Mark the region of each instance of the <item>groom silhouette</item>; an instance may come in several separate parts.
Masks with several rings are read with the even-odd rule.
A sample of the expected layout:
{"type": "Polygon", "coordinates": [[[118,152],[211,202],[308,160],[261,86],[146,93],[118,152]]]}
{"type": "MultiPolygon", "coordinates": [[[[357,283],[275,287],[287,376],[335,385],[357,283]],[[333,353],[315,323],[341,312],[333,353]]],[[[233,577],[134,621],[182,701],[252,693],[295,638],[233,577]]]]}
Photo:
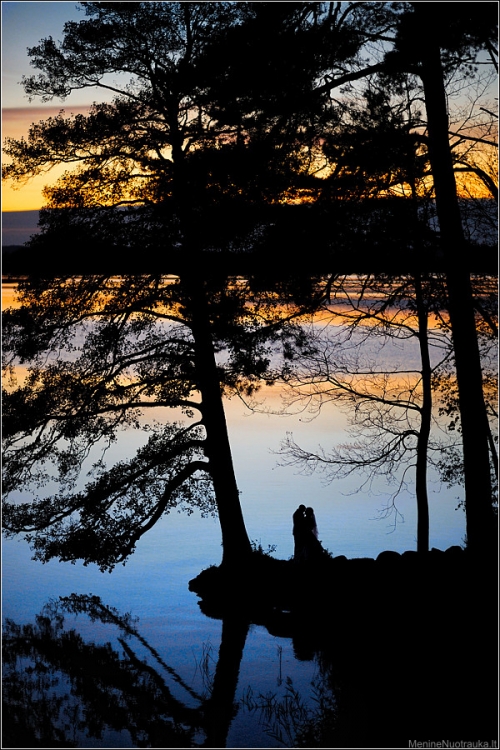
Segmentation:
{"type": "Polygon", "coordinates": [[[300,561],[303,556],[305,542],[306,522],[305,514],[306,508],[302,503],[293,514],[293,531],[292,531],[294,538],[294,561],[300,561]]]}

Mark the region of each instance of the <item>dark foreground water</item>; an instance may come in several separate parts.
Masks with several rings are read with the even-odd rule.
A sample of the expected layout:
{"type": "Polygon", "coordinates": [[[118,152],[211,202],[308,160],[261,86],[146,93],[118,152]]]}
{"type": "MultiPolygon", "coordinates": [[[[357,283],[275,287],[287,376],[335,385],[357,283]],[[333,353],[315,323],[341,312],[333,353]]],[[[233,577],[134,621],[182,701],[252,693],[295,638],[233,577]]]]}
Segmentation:
{"type": "Polygon", "coordinates": [[[6,581],[18,580],[19,588],[4,598],[10,609],[18,609],[16,618],[5,618],[3,637],[3,747],[412,747],[411,742],[446,741],[445,747],[495,747],[497,719],[497,665],[494,569],[466,567],[461,549],[430,553],[431,563],[420,571],[415,557],[333,560],[337,572],[323,579],[298,576],[301,606],[290,613],[282,610],[268,613],[266,625],[254,623],[229,601],[224,612],[204,614],[195,595],[189,593],[184,578],[197,558],[186,559],[183,564],[141,568],[141,554],[130,566],[102,579],[93,571],[49,564],[27,579],[23,587],[22,570],[27,568],[24,548],[17,546],[6,554],[6,581]],[[51,574],[59,581],[58,595],[49,595],[51,574]]]}

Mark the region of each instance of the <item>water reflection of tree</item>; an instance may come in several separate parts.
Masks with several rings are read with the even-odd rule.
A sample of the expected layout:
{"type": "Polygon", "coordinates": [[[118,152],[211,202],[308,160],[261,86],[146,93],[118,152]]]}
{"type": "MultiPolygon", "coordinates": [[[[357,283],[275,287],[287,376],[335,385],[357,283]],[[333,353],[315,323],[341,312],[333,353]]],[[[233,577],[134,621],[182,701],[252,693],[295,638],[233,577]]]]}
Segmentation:
{"type": "Polygon", "coordinates": [[[103,604],[99,597],[74,594],[46,604],[34,622],[23,626],[7,619],[3,639],[4,679],[3,714],[3,745],[11,747],[75,747],[88,737],[106,741],[106,732],[120,733],[124,746],[177,747],[209,746],[224,747],[228,729],[236,711],[234,697],[248,624],[237,617],[224,620],[219,657],[211,689],[201,694],[192,689],[172,667],[168,665],[139,632],[131,617],[103,604]],[[122,653],[111,643],[86,642],[77,630],[65,628],[64,614],[84,613],[93,621],[116,626],[120,634],[118,638],[122,653]],[[166,681],[165,673],[177,684],[186,697],[182,699],[175,696],[166,681]],[[153,666],[137,654],[142,646],[153,659],[153,666]]]}
{"type": "Polygon", "coordinates": [[[494,595],[485,601],[484,591],[494,591],[496,576],[494,570],[448,567],[441,570],[434,564],[424,576],[408,569],[402,578],[388,565],[386,584],[355,586],[352,579],[341,596],[342,580],[331,588],[329,616],[305,616],[296,622],[294,650],[317,663],[318,673],[313,683],[313,700],[307,700],[291,682],[283,699],[274,694],[256,695],[248,692],[243,704],[259,718],[266,732],[285,747],[392,748],[408,747],[410,741],[433,740],[461,741],[465,743],[491,742],[497,731],[497,670],[493,660],[496,655],[496,600],[494,595]],[[303,649],[303,644],[310,646],[308,655],[303,649]]]}

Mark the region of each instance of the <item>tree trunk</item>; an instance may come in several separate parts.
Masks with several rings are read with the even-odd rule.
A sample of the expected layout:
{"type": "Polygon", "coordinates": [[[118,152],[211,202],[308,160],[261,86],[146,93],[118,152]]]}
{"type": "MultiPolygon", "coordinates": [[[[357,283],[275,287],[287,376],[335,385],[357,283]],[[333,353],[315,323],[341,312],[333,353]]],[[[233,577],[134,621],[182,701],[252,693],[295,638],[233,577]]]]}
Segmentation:
{"type": "Polygon", "coordinates": [[[423,253],[422,230],[419,214],[419,207],[414,166],[415,152],[409,161],[407,170],[411,187],[414,229],[414,240],[416,251],[416,261],[417,265],[413,275],[418,323],[418,336],[421,366],[422,386],[422,404],[420,408],[420,425],[417,441],[416,479],[417,523],[417,552],[425,552],[429,551],[429,514],[427,482],[428,447],[431,428],[432,406],[432,385],[431,381],[432,373],[430,358],[428,334],[428,307],[424,301],[422,287],[422,273],[419,262],[423,253]]]}
{"type": "Polygon", "coordinates": [[[178,126],[178,107],[171,122],[172,154],[174,165],[174,195],[177,214],[179,218],[184,252],[188,262],[180,277],[188,297],[188,313],[191,317],[190,326],[194,341],[196,378],[201,398],[202,421],[206,431],[206,446],[205,450],[213,483],[221,529],[223,550],[222,563],[241,565],[250,555],[251,547],[244,523],[234,470],[221,391],[221,385],[216,363],[210,323],[210,317],[205,285],[200,273],[202,257],[193,233],[198,218],[193,214],[186,177],[185,155],[182,146],[183,136],[178,126]]]}
{"type": "Polygon", "coordinates": [[[226,748],[227,735],[235,714],[235,697],[241,661],[250,624],[249,621],[237,615],[225,615],[222,622],[222,633],[217,665],[214,677],[211,696],[205,705],[206,725],[207,736],[205,745],[210,748],[226,748]]]}
{"type": "Polygon", "coordinates": [[[252,550],[245,527],[234,470],[221,391],[221,385],[216,363],[210,327],[209,311],[203,282],[194,276],[189,279],[192,318],[191,325],[194,340],[196,375],[201,396],[201,405],[202,419],[206,432],[206,452],[213,482],[222,535],[223,556],[222,564],[235,563],[239,564],[247,558],[252,550]]]}
{"type": "MultiPolygon", "coordinates": [[[[446,273],[451,324],[455,356],[463,441],[466,519],[468,548],[475,553],[486,552],[496,537],[496,526],[492,504],[489,458],[487,416],[483,395],[481,364],[475,322],[471,284],[466,264],[466,246],[463,233],[448,135],[448,120],[444,79],[439,44],[430,31],[422,46],[422,71],[428,126],[429,148],[446,273]]],[[[431,31],[435,10],[417,2],[414,12],[426,15],[427,26],[431,31]]]]}
{"type": "Polygon", "coordinates": [[[431,377],[431,367],[428,340],[428,313],[423,299],[421,279],[420,274],[415,274],[415,294],[417,306],[418,324],[418,337],[420,350],[422,383],[422,404],[420,410],[421,417],[417,445],[416,481],[417,519],[417,552],[427,552],[429,548],[429,515],[427,485],[428,446],[431,426],[432,400],[431,377]]]}

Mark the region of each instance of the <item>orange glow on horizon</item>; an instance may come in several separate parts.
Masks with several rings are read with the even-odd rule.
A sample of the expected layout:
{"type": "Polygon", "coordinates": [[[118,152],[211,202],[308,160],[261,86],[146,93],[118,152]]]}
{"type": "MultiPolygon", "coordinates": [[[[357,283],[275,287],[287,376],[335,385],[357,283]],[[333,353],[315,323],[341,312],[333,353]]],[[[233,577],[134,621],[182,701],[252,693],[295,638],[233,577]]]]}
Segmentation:
{"type": "MultiPolygon", "coordinates": [[[[2,211],[6,212],[40,210],[46,202],[42,194],[45,185],[55,183],[68,167],[67,165],[61,165],[33,178],[17,183],[11,180],[2,181],[2,211]]],[[[3,108],[2,113],[2,131],[3,139],[10,138],[16,139],[27,138],[31,125],[42,120],[57,116],[61,111],[65,111],[68,116],[72,114],[87,114],[91,105],[71,107],[66,110],[63,104],[58,105],[38,106],[29,106],[13,108],[3,108]]]]}
{"type": "MultiPolygon", "coordinates": [[[[68,165],[60,165],[40,175],[22,182],[4,181],[2,188],[2,211],[6,212],[38,210],[46,204],[43,194],[44,187],[55,184],[64,172],[68,170],[68,165]]],[[[2,111],[2,128],[4,138],[26,138],[32,123],[58,115],[62,111],[68,116],[75,114],[87,114],[91,105],[66,108],[62,105],[30,106],[14,108],[7,108],[2,111]]],[[[463,198],[492,198],[485,185],[474,172],[456,172],[457,194],[463,198]]],[[[279,202],[292,204],[315,203],[314,190],[308,189],[288,190],[279,202]]],[[[408,196],[412,192],[407,184],[393,185],[385,195],[400,196],[408,196]]],[[[482,168],[492,158],[487,149],[476,149],[482,168]]],[[[419,194],[427,193],[432,185],[432,177],[425,178],[419,194]]],[[[328,177],[328,168],[322,168],[320,178],[328,177]]]]}
{"type": "Polygon", "coordinates": [[[22,184],[15,184],[11,181],[4,181],[2,187],[2,212],[17,212],[39,210],[47,203],[43,197],[43,190],[49,181],[54,182],[67,170],[65,166],[55,167],[48,172],[33,178],[22,184]]]}

